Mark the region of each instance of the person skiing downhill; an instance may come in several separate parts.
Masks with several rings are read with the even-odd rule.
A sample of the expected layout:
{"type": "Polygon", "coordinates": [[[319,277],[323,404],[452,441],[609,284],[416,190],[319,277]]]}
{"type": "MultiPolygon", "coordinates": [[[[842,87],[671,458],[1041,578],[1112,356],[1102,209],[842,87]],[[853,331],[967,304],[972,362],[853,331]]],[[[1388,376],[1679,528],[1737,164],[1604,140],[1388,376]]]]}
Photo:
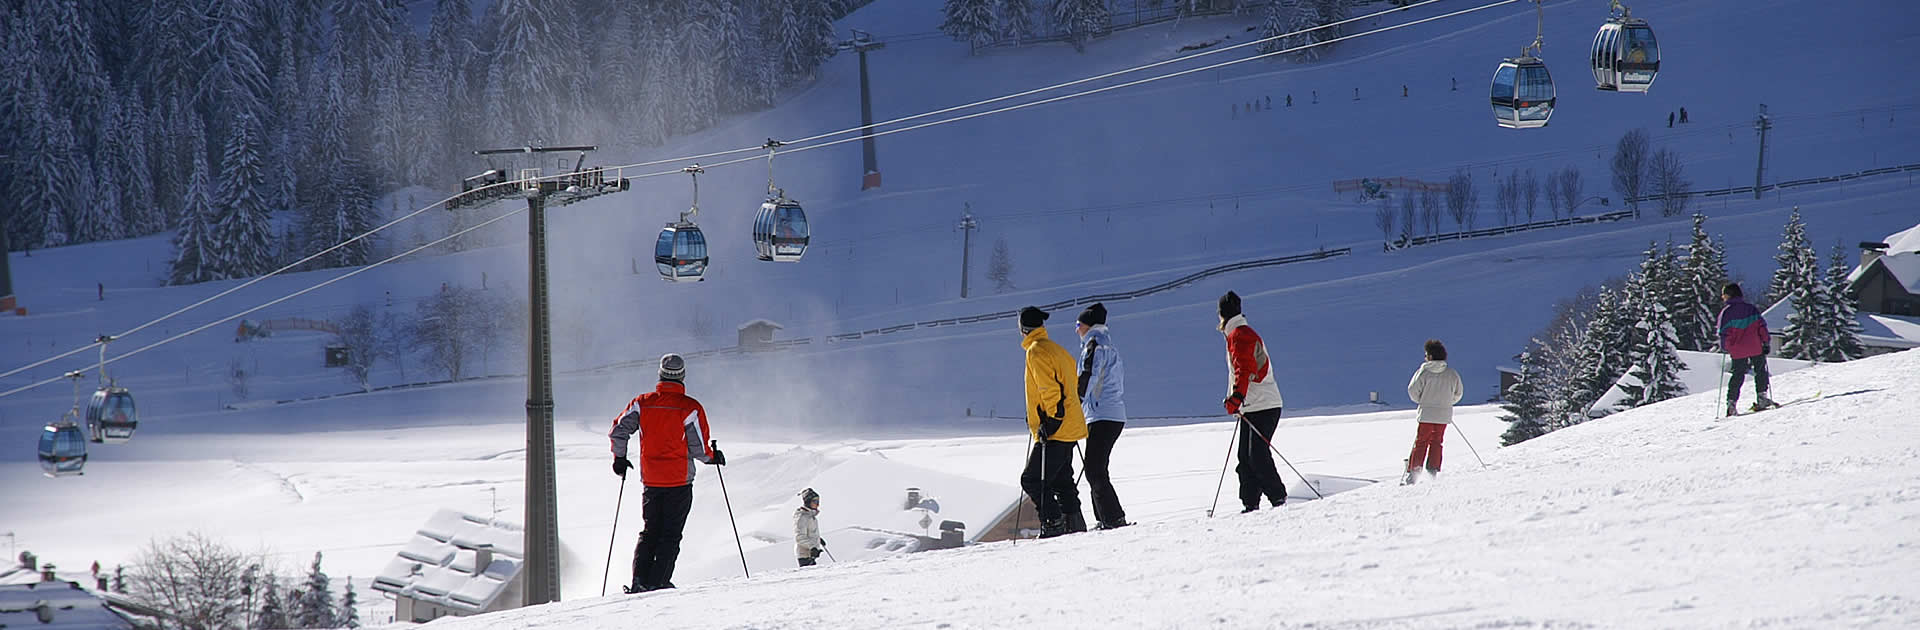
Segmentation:
{"type": "Polygon", "coordinates": [[[1459,373],[1447,365],[1447,350],[1439,340],[1428,340],[1424,345],[1425,362],[1416,370],[1407,388],[1408,395],[1418,406],[1418,430],[1402,481],[1403,485],[1414,483],[1417,470],[1424,468],[1430,477],[1437,475],[1441,468],[1443,443],[1447,426],[1452,422],[1453,406],[1463,398],[1463,388],[1459,373]]]}
{"type": "Polygon", "coordinates": [[[1044,323],[1050,314],[1030,305],[1020,311],[1019,322],[1025,356],[1024,372],[1026,413],[1033,444],[1021,478],[1021,486],[1036,506],[1042,525],[1042,538],[1087,531],[1072,465],[1073,450],[1078,441],[1087,437],[1088,431],[1076,390],[1064,383],[1076,379],[1074,361],[1068,351],[1049,339],[1044,323]]]}
{"type": "Polygon", "coordinates": [[[1756,399],[1749,410],[1755,412],[1778,406],[1770,397],[1770,377],[1767,365],[1767,356],[1770,352],[1770,334],[1760,310],[1743,299],[1743,293],[1738,283],[1729,283],[1723,288],[1722,296],[1725,303],[1717,318],[1717,328],[1721,346],[1731,360],[1731,375],[1727,387],[1727,416],[1737,415],[1739,393],[1749,370],[1754,374],[1756,399]]]}
{"type": "Polygon", "coordinates": [[[1237,448],[1239,463],[1236,468],[1243,513],[1257,510],[1263,494],[1274,507],[1284,505],[1288,491],[1276,468],[1269,445],[1282,413],[1283,400],[1271,373],[1270,358],[1260,336],[1250,327],[1241,311],[1241,298],[1230,290],[1218,300],[1219,329],[1226,338],[1229,384],[1229,392],[1222,406],[1242,424],[1237,448]]]}
{"type": "Polygon", "coordinates": [[[632,580],[624,592],[633,593],[674,587],[671,580],[693,498],[694,460],[717,466],[727,463],[723,453],[714,447],[703,405],[685,393],[686,362],[680,355],[671,353],[661,356],[656,390],[635,397],[616,418],[609,434],[614,459],[613,471],[624,479],[634,465],[627,457],[629,439],[637,433],[641,443],[642,512],[643,526],[634,554],[632,580]]]}
{"type": "Polygon", "coordinates": [[[795,542],[799,567],[814,566],[824,550],[825,542],[820,533],[817,519],[820,503],[820,496],[813,488],[806,488],[800,494],[803,505],[796,509],[794,517],[795,542]]]}
{"type": "Polygon", "coordinates": [[[1126,415],[1123,399],[1124,371],[1120,355],[1111,342],[1106,309],[1102,303],[1095,303],[1078,315],[1076,329],[1082,341],[1080,352],[1081,360],[1077,392],[1082,401],[1089,429],[1085,458],[1085,475],[1088,481],[1097,529],[1111,529],[1128,525],[1124,511],[1111,482],[1109,464],[1112,450],[1124,427],[1126,415]]]}

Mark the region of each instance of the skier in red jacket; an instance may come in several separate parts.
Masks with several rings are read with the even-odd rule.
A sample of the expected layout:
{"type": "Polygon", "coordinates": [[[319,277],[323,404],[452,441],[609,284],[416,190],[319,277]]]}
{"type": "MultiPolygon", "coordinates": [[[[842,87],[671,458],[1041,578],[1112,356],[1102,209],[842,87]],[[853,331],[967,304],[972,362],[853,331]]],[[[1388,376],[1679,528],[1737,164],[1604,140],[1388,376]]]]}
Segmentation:
{"type": "Polygon", "coordinates": [[[1269,445],[1282,413],[1283,400],[1271,372],[1270,358],[1262,339],[1248,324],[1241,310],[1240,296],[1230,290],[1219,299],[1220,331],[1225,335],[1228,354],[1229,392],[1223,403],[1225,410],[1241,422],[1238,444],[1239,464],[1236,469],[1243,512],[1256,511],[1263,495],[1275,507],[1283,505],[1287,497],[1287,489],[1277,470],[1269,445]]]}
{"type": "Polygon", "coordinates": [[[624,478],[633,465],[627,457],[629,439],[637,433],[641,444],[642,509],[643,527],[634,555],[632,581],[626,589],[627,594],[674,587],[670,582],[692,501],[692,485],[695,475],[694,460],[718,466],[727,463],[722,452],[713,447],[705,412],[699,401],[685,394],[685,360],[679,355],[669,353],[661,357],[657,389],[635,397],[616,419],[610,433],[614,473],[624,478]]]}

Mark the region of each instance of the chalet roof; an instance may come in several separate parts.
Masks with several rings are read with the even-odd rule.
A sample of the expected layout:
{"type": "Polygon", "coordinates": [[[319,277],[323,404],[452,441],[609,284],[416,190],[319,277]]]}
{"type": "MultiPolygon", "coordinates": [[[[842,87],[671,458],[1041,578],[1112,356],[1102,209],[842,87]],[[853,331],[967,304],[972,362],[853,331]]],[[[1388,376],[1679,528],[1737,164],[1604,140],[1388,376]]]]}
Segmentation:
{"type": "Polygon", "coordinates": [[[785,328],[776,322],[765,319],[755,319],[739,325],[738,329],[743,331],[753,327],[766,327],[778,330],[785,328]]]}
{"type": "Polygon", "coordinates": [[[0,628],[27,628],[51,630],[131,630],[134,626],[129,620],[107,608],[106,602],[72,581],[43,581],[33,583],[0,585],[0,628]],[[44,601],[51,616],[51,622],[41,624],[37,605],[44,601]]]}
{"type": "Polygon", "coordinates": [[[373,581],[373,589],[474,613],[482,612],[503,593],[524,565],[523,531],[520,526],[470,515],[443,508],[438,511],[413,536],[373,581]],[[491,544],[492,560],[486,567],[476,567],[477,548],[491,544]]]}

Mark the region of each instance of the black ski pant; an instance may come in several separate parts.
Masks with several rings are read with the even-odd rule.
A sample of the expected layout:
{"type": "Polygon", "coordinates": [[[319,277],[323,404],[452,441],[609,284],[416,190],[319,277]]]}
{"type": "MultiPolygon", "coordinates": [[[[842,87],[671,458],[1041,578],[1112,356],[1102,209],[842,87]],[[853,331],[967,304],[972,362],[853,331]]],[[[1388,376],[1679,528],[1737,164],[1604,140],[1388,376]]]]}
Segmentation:
{"type": "Polygon", "coordinates": [[[1095,421],[1089,423],[1090,434],[1087,442],[1085,462],[1085,475],[1089,483],[1093,511],[1097,522],[1115,525],[1125,523],[1125,513],[1111,483],[1109,464],[1112,450],[1124,427],[1124,423],[1115,421],[1095,421]]]}
{"type": "Polygon", "coordinates": [[[1748,371],[1753,371],[1757,396],[1765,396],[1770,393],[1770,377],[1767,366],[1767,355],[1762,354],[1752,357],[1733,359],[1727,393],[1729,402],[1737,402],[1748,371]]]}
{"type": "Polygon", "coordinates": [[[672,487],[645,487],[642,498],[643,526],[633,558],[633,585],[635,590],[656,588],[670,583],[693,500],[692,484],[672,487]]]}
{"type": "Polygon", "coordinates": [[[1263,494],[1274,507],[1285,504],[1287,489],[1277,470],[1269,441],[1273,436],[1282,412],[1280,408],[1264,410],[1244,413],[1238,443],[1238,453],[1239,463],[1235,469],[1239,483],[1239,496],[1244,508],[1248,510],[1257,509],[1263,494]]]}
{"type": "Polygon", "coordinates": [[[1038,515],[1043,523],[1061,521],[1064,513],[1080,514],[1081,508],[1072,462],[1075,442],[1041,440],[1033,445],[1025,468],[1021,476],[1021,487],[1036,506],[1038,515]]]}

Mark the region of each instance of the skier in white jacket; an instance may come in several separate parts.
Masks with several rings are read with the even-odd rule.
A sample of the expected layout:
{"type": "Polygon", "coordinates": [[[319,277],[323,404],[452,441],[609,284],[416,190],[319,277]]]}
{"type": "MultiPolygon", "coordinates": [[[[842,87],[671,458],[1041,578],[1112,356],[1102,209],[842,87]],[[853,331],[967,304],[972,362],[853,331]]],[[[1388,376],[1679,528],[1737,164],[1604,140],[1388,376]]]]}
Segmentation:
{"type": "Polygon", "coordinates": [[[1447,426],[1452,422],[1453,406],[1463,398],[1463,387],[1459,374],[1446,364],[1447,350],[1439,340],[1428,340],[1424,345],[1426,361],[1417,369],[1408,386],[1408,395],[1417,405],[1419,426],[1402,483],[1414,483],[1416,471],[1424,466],[1430,478],[1440,471],[1442,459],[1442,444],[1447,426]]]}
{"type": "Polygon", "coordinates": [[[826,544],[820,534],[817,519],[821,496],[810,487],[800,493],[804,505],[795,510],[795,541],[799,567],[815,566],[826,544]]]}

